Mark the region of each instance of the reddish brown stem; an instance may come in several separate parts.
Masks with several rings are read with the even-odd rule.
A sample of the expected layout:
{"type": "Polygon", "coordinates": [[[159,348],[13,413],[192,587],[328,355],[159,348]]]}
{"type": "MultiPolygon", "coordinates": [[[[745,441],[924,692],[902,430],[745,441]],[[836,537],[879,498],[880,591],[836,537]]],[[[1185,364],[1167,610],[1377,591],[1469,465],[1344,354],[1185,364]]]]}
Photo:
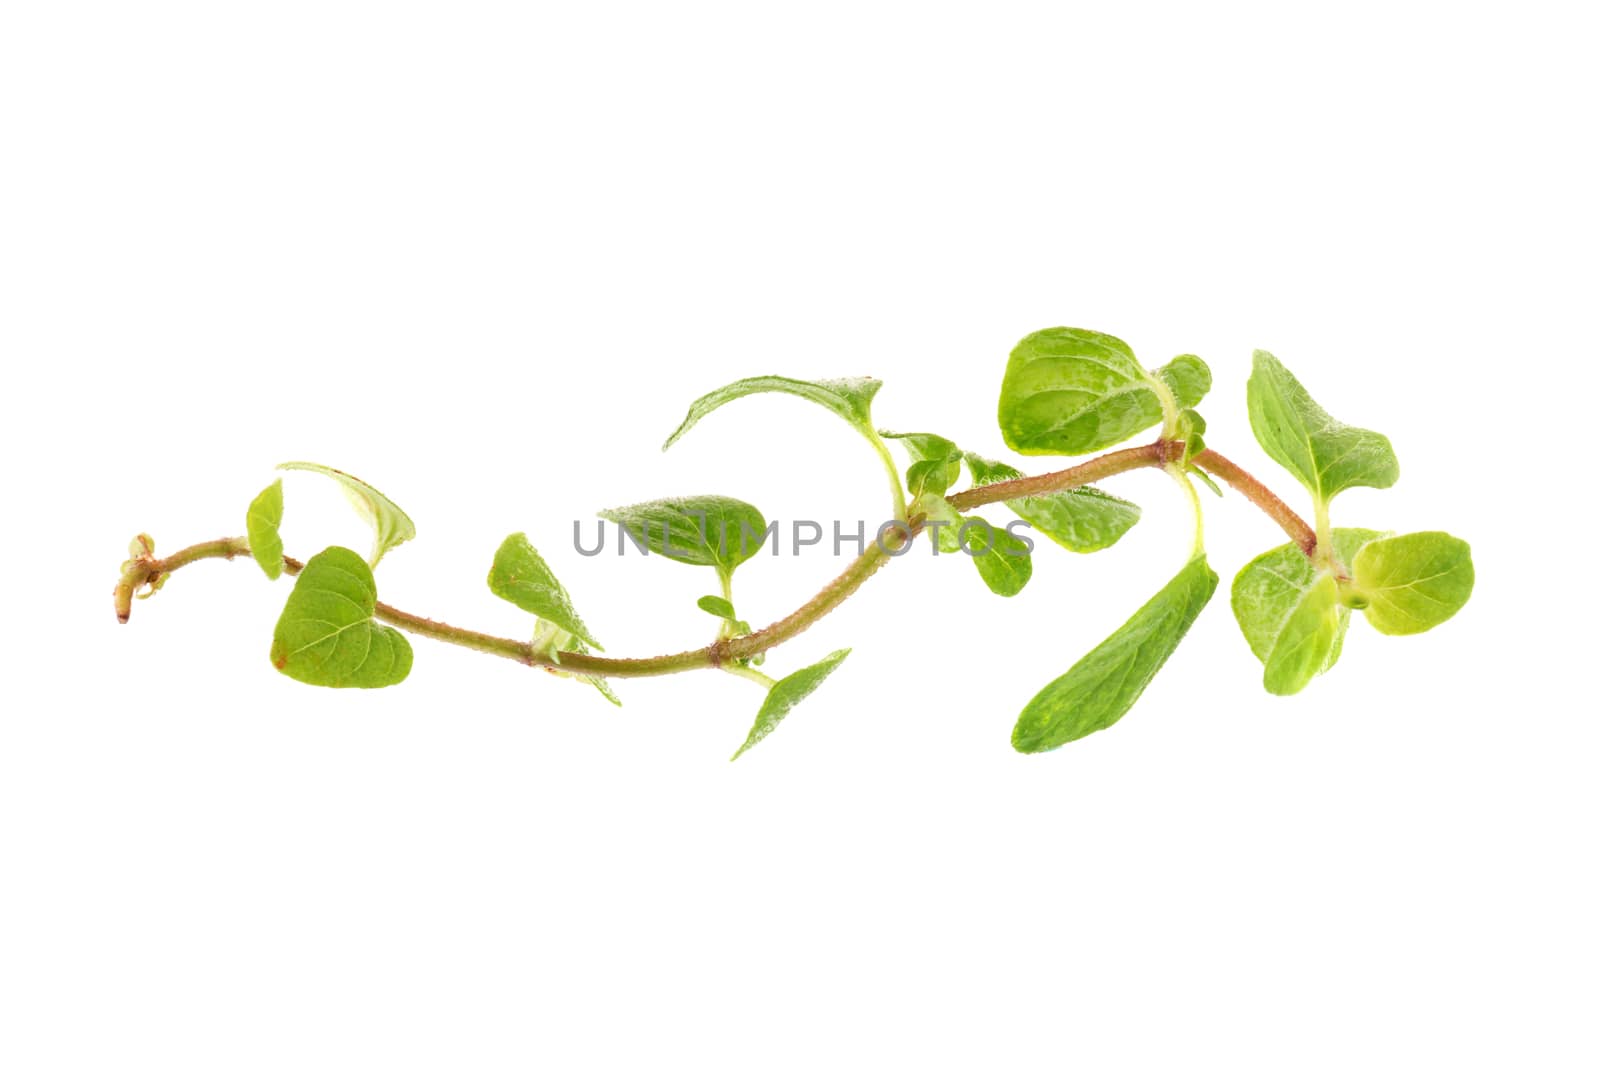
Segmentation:
{"type": "Polygon", "coordinates": [[[1253,476],[1219,453],[1206,449],[1191,458],[1193,465],[1220,478],[1256,505],[1280,526],[1309,558],[1315,553],[1317,542],[1316,532],[1280,498],[1253,476]]]}

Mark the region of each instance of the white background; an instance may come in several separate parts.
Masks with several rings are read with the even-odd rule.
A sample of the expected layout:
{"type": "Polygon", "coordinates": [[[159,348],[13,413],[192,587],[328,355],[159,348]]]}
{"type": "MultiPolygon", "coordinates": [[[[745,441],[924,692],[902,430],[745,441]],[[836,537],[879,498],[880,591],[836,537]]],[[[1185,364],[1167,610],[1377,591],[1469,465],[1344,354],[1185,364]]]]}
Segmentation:
{"type": "MultiPolygon", "coordinates": [[[[1594,63],[1575,5],[1097,6],[1091,11],[932,6],[229,5],[9,5],[0,30],[0,342],[4,356],[4,707],[0,728],[0,1058],[9,1064],[696,1063],[1595,1063],[1597,1032],[1592,540],[1595,250],[1594,63]],[[418,638],[412,679],[386,692],[315,691],[275,674],[265,653],[284,594],[246,562],[197,564],[116,627],[107,595],[130,535],[148,529],[162,550],[242,531],[244,506],[283,459],[317,459],[364,475],[408,508],[421,532],[378,570],[385,600],[462,624],[522,635],[529,621],[482,584],[499,539],[526,529],[612,652],[647,655],[703,643],[708,574],[664,561],[577,556],[570,522],[605,507],[689,491],[742,495],[776,518],[882,519],[887,501],[870,452],[841,422],[788,397],[758,397],[716,413],[665,456],[657,448],[694,395],[749,373],[881,376],[877,421],[1003,455],[992,412],[1007,351],[1025,333],[1057,324],[1122,335],[1152,364],[1195,351],[1215,370],[1208,439],[1299,505],[1304,496],[1253,444],[1242,404],[1251,349],[1272,349],[1336,416],[1390,434],[1404,470],[1396,488],[1341,497],[1340,524],[1452,531],[1473,543],[1479,587],[1460,617],[1428,635],[1386,640],[1357,619],[1339,668],[1293,699],[1270,698],[1220,594],[1142,701],[1115,729],[1038,758],[1009,749],[1016,711],[1167,579],[1188,549],[1183,501],[1160,474],[1139,471],[1110,487],[1146,505],[1145,521],[1114,551],[1078,558],[1043,545],[1032,584],[1012,602],[989,596],[964,560],[904,559],[768,663],[781,674],[849,645],[852,657],[769,741],[730,766],[761,695],[743,680],[700,674],[621,684],[622,711],[582,687],[418,638]]],[[[788,612],[843,565],[816,552],[745,567],[739,605],[758,625],[788,612]]],[[[367,537],[331,487],[299,474],[289,482],[285,539],[297,555],[367,537]]],[[[1234,494],[1208,504],[1211,559],[1224,578],[1282,536],[1234,494]]]]}

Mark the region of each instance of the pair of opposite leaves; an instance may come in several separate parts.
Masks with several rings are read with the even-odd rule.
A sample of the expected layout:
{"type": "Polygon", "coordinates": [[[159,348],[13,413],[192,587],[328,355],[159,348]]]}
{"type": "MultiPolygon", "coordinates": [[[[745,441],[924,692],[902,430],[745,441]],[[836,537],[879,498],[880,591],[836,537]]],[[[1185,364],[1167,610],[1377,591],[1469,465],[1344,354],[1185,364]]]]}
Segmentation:
{"type": "MultiPolygon", "coordinates": [[[[1428,532],[1395,537],[1362,530],[1334,530],[1331,545],[1315,562],[1292,543],[1270,550],[1243,568],[1234,583],[1232,606],[1249,645],[1265,666],[1264,685],[1273,693],[1295,693],[1337,660],[1352,608],[1365,609],[1376,630],[1391,634],[1422,632],[1454,615],[1471,593],[1473,573],[1468,545],[1446,533],[1428,532]]],[[[1159,396],[1127,345],[1115,338],[1087,331],[1057,328],[1029,336],[1012,353],[1001,395],[1000,422],[1009,446],[1028,453],[1079,454],[1116,443],[1162,418],[1159,396]]],[[[1012,741],[1021,752],[1045,751],[1107,727],[1123,716],[1179,643],[1219,583],[1203,555],[1197,555],[1119,630],[1033,698],[1019,717],[1012,741]]],[[[1252,430],[1265,451],[1308,488],[1320,515],[1339,491],[1356,486],[1388,487],[1398,478],[1398,466],[1388,440],[1378,433],[1344,425],[1327,414],[1274,356],[1257,351],[1247,389],[1252,430]]],[[[1169,367],[1183,366],[1201,381],[1196,357],[1181,357],[1157,374],[1180,407],[1189,408],[1204,390],[1172,377],[1169,367]]]]}
{"type": "MultiPolygon", "coordinates": [[[[1273,549],[1248,565],[1235,585],[1235,611],[1252,649],[1267,665],[1267,688],[1292,693],[1336,660],[1351,606],[1368,608],[1375,626],[1385,632],[1420,632],[1451,616],[1467,598],[1473,577],[1466,544],[1441,533],[1382,538],[1359,531],[1339,531],[1331,558],[1338,567],[1351,553],[1368,564],[1355,564],[1356,588],[1341,594],[1337,575],[1320,573],[1309,562],[1273,549]]],[[[1114,444],[1162,419],[1158,380],[1185,411],[1179,425],[1204,426],[1190,409],[1211,384],[1209,371],[1197,357],[1181,356],[1152,376],[1143,371],[1124,342],[1092,331],[1057,329],[1030,335],[1013,352],[1002,389],[1000,423],[1009,445],[1029,454],[1079,454],[1114,444]]],[[[1032,700],[1018,721],[1013,742],[1024,751],[1043,751],[1110,725],[1124,714],[1181,639],[1218,582],[1202,557],[1197,557],[1118,631],[1032,700]]],[[[1264,448],[1311,489],[1320,507],[1350,485],[1392,485],[1398,471],[1386,438],[1333,421],[1271,355],[1258,353],[1249,388],[1252,426],[1264,448]]],[[[708,412],[737,397],[759,392],[786,392],[825,406],[881,445],[870,418],[870,401],[881,384],[869,378],[809,382],[770,376],[739,381],[698,399],[665,448],[708,412]]],[[[913,450],[912,492],[947,489],[951,477],[932,487],[939,464],[913,450]]],[[[1016,477],[1016,471],[967,455],[977,481],[1016,477]]],[[[609,514],[622,522],[675,503],[669,500],[609,514]]],[[[1013,508],[1061,506],[1068,494],[1011,503],[1013,508]]],[[[996,592],[1017,592],[1027,575],[1011,585],[984,575],[996,592]]],[[[737,559],[689,561],[736,567],[737,559]]],[[[933,435],[909,435],[924,448],[933,435]]],[[[673,526],[662,524],[662,537],[671,542],[673,526]]],[[[1075,548],[1071,537],[1050,536],[1075,548]]],[[[827,660],[791,678],[822,668],[827,660]]]]}

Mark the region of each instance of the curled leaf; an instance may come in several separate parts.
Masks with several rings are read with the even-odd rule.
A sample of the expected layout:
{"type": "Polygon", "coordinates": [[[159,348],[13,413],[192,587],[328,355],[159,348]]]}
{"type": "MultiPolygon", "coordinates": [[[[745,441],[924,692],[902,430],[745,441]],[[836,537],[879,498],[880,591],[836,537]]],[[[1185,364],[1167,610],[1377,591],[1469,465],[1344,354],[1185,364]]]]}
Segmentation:
{"type": "Polygon", "coordinates": [[[276,580],[283,572],[283,545],[279,532],[283,511],[282,479],[278,479],[256,496],[247,509],[246,522],[247,541],[251,555],[269,579],[276,580]]]}
{"type": "Polygon", "coordinates": [[[808,381],[769,375],[743,379],[707,393],[694,401],[683,421],[661,447],[667,450],[703,417],[730,401],[754,394],[772,392],[796,396],[826,408],[869,437],[874,436],[870,411],[871,400],[882,386],[882,381],[868,377],[808,381]]]}
{"type": "Polygon", "coordinates": [[[415,537],[416,529],[410,518],[393,501],[367,482],[338,469],[308,462],[281,463],[278,469],[306,471],[324,475],[339,484],[355,509],[374,530],[374,542],[369,563],[375,568],[386,552],[415,537]]]}

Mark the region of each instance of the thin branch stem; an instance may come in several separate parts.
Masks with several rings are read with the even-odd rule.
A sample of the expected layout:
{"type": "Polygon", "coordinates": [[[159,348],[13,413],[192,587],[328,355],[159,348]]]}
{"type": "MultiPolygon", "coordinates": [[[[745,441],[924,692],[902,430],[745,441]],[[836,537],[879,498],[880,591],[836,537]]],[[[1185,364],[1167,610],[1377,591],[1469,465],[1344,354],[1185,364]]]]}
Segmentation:
{"type": "Polygon", "coordinates": [[[1280,526],[1308,557],[1314,556],[1317,545],[1317,533],[1296,512],[1257,479],[1219,453],[1206,448],[1190,459],[1194,465],[1220,478],[1256,505],[1280,526]]]}
{"type": "MultiPolygon", "coordinates": [[[[558,664],[530,643],[468,630],[406,612],[379,601],[374,617],[402,630],[534,666],[592,676],[645,677],[706,668],[738,668],[730,673],[747,674],[738,664],[797,636],[836,608],[893,557],[904,554],[923,528],[921,517],[890,524],[840,575],[788,616],[743,637],[719,640],[705,647],[654,657],[620,658],[563,652],[558,664]]],[[[1126,471],[1165,466],[1182,456],[1182,442],[1163,441],[1108,453],[1059,472],[998,482],[952,495],[946,501],[958,510],[1080,487],[1126,471]]],[[[127,622],[135,593],[191,563],[210,558],[230,559],[251,554],[245,538],[224,538],[190,546],[162,559],[147,555],[128,561],[113,593],[118,621],[127,622]]],[[[1222,478],[1276,519],[1310,555],[1315,549],[1315,532],[1286,505],[1247,473],[1216,453],[1205,451],[1194,457],[1192,462],[1222,478]]],[[[303,569],[301,562],[285,555],[285,570],[292,575],[303,569]]]]}

